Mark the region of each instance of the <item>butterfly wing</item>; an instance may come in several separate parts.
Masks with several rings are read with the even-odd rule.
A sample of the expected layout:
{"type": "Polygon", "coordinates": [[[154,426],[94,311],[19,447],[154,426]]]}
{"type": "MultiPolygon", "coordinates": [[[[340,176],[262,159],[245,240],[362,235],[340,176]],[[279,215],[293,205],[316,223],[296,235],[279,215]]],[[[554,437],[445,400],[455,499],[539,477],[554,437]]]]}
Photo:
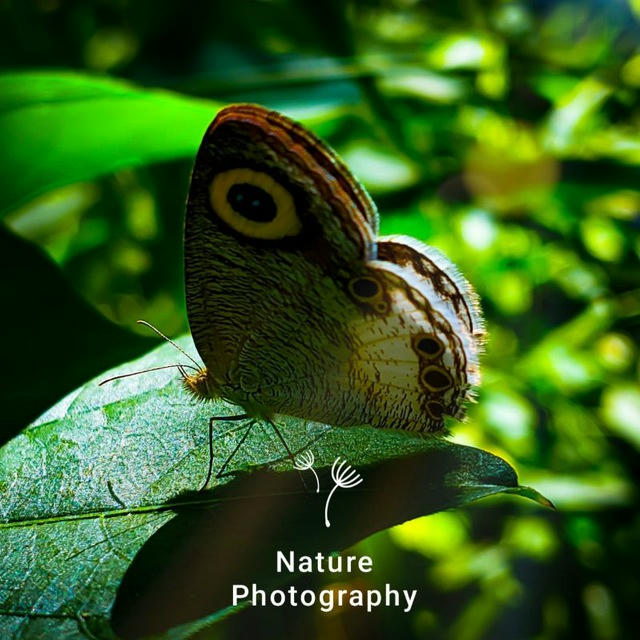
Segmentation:
{"type": "Polygon", "coordinates": [[[344,426],[360,424],[425,431],[441,430],[445,413],[459,417],[470,386],[477,381],[477,346],[481,328],[470,287],[446,263],[421,244],[399,237],[376,240],[377,216],[372,201],[334,154],[316,138],[284,117],[258,107],[242,105],[223,110],[209,128],[198,154],[188,200],[185,239],[187,307],[194,341],[206,365],[210,393],[219,394],[257,414],[282,413],[344,426]]]}
{"type": "Polygon", "coordinates": [[[485,334],[483,321],[476,293],[470,284],[459,271],[456,266],[437,250],[409,236],[394,235],[378,238],[377,243],[377,253],[378,259],[396,264],[410,272],[424,290],[427,297],[438,300],[440,305],[447,308],[447,315],[456,317],[461,325],[461,330],[473,338],[476,347],[469,345],[477,351],[481,344],[485,334]]]}
{"type": "Polygon", "coordinates": [[[377,213],[369,197],[334,154],[310,133],[279,114],[251,105],[237,105],[220,111],[206,133],[196,158],[188,197],[185,227],[185,281],[188,317],[194,341],[216,387],[226,383],[242,343],[255,326],[268,321],[271,313],[270,298],[278,300],[280,310],[289,302],[295,306],[295,297],[283,299],[282,292],[297,292],[302,286],[312,290],[316,283],[333,275],[348,274],[372,257],[377,226],[377,213]]]}
{"type": "Polygon", "coordinates": [[[367,263],[365,275],[350,281],[357,284],[365,279],[370,288],[349,286],[343,289],[336,282],[328,283],[324,293],[316,292],[325,301],[324,314],[318,325],[309,324],[309,318],[298,314],[299,328],[291,333],[283,333],[276,322],[255,329],[245,343],[238,365],[240,370],[253,372],[252,395],[276,412],[323,421],[340,426],[369,425],[382,428],[394,428],[422,432],[435,432],[443,430],[445,414],[461,419],[470,390],[479,380],[477,361],[478,340],[466,331],[463,320],[452,312],[453,304],[448,297],[435,295],[431,281],[395,264],[378,260],[367,263]],[[270,345],[270,361],[264,363],[258,352],[266,344],[270,345]]]}
{"type": "Polygon", "coordinates": [[[370,410],[380,415],[393,414],[390,426],[424,432],[434,432],[443,429],[445,414],[460,419],[464,418],[465,404],[480,379],[478,361],[484,335],[483,324],[475,294],[469,284],[446,258],[433,249],[409,237],[393,236],[378,241],[378,260],[369,263],[388,292],[389,302],[387,312],[366,314],[350,326],[362,344],[353,352],[350,366],[358,378],[367,381],[371,390],[370,410]],[[374,393],[376,387],[384,393],[374,393]]]}

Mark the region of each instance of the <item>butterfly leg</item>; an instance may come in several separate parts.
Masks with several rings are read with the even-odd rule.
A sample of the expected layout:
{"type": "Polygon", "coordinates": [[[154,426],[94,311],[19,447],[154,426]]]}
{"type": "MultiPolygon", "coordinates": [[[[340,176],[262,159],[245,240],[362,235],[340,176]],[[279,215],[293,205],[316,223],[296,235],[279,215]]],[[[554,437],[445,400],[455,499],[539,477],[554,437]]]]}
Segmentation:
{"type": "MultiPolygon", "coordinates": [[[[235,416],[214,416],[210,418],[209,425],[208,439],[209,445],[209,463],[207,475],[204,484],[201,486],[200,491],[205,490],[210,482],[213,470],[213,433],[214,423],[220,421],[237,421],[246,420],[251,417],[247,414],[240,414],[235,416]]],[[[222,472],[235,454],[239,447],[245,440],[251,427],[249,427],[243,436],[239,444],[225,462],[220,470],[216,475],[216,477],[220,477],[222,472]]]]}
{"type": "Polygon", "coordinates": [[[232,452],[225,461],[221,468],[216,474],[216,478],[219,478],[229,474],[235,473],[232,471],[227,474],[224,473],[224,470],[244,443],[248,436],[251,431],[257,422],[255,419],[252,419],[247,427],[245,432],[239,442],[236,446],[232,452]]]}

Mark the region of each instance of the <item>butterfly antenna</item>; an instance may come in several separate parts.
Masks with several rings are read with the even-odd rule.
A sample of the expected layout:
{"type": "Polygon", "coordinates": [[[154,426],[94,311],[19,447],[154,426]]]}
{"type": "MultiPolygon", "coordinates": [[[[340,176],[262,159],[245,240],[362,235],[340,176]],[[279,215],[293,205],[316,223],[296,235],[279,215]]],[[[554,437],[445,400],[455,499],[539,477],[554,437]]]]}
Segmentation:
{"type": "Polygon", "coordinates": [[[101,386],[112,381],[137,375],[154,371],[172,368],[177,368],[184,379],[187,377],[185,367],[193,369],[197,372],[201,370],[190,365],[180,364],[171,364],[167,365],[159,366],[143,370],[118,375],[105,379],[98,383],[98,386],[101,386]]]}
{"type": "Polygon", "coordinates": [[[197,370],[200,371],[202,368],[187,352],[174,341],[168,337],[155,327],[148,322],[143,320],[138,320],[137,323],[146,326],[154,332],[159,336],[172,345],[195,365],[197,370]]]}

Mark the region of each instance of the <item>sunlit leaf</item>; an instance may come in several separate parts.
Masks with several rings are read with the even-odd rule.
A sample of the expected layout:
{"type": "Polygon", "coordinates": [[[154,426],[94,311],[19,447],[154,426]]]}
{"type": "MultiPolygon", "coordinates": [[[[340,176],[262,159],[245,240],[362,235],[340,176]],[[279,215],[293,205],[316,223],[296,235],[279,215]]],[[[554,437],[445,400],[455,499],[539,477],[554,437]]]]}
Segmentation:
{"type": "Polygon", "coordinates": [[[147,90],[123,82],[73,73],[51,72],[12,73],[0,76],[0,136],[3,141],[0,158],[3,169],[0,185],[0,213],[5,213],[45,191],[75,182],[83,181],[121,169],[174,158],[194,155],[205,129],[221,105],[211,101],[196,99],[164,91],[147,90]]]}

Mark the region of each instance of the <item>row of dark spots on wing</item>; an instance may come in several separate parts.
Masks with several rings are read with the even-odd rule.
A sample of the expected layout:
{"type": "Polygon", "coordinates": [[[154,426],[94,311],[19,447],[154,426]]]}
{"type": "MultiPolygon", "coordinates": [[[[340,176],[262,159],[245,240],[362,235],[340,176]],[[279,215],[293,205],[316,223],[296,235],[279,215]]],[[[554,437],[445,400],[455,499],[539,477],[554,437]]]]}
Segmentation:
{"type": "MultiPolygon", "coordinates": [[[[430,417],[440,422],[445,411],[444,405],[433,397],[438,398],[453,385],[453,379],[446,369],[442,364],[442,359],[445,349],[439,338],[433,333],[422,333],[410,337],[412,346],[419,359],[418,381],[423,389],[429,394],[430,400],[424,405],[430,417]]],[[[384,286],[378,279],[371,275],[353,278],[348,284],[348,289],[355,301],[360,303],[370,301],[370,307],[375,308],[372,302],[379,298],[386,297],[384,286]]],[[[381,372],[375,368],[375,383],[382,383],[381,372]]],[[[407,429],[411,428],[409,419],[410,409],[407,402],[407,426],[403,427],[407,429]]],[[[429,304],[423,300],[421,306],[417,300],[413,302],[419,308],[429,304]]],[[[404,319],[399,315],[401,325],[406,326],[404,319]]]]}
{"type": "MultiPolygon", "coordinates": [[[[445,349],[436,333],[416,335],[412,337],[412,345],[420,360],[419,382],[425,391],[425,410],[434,420],[441,421],[446,409],[441,399],[442,395],[454,385],[453,379],[442,361],[445,349]],[[423,339],[427,340],[424,344],[423,339]]],[[[417,290],[405,283],[405,288],[407,296],[416,307],[424,311],[430,324],[434,329],[447,336],[454,360],[454,368],[465,375],[466,369],[466,356],[460,339],[456,336],[448,322],[436,311],[432,308],[428,300],[417,290]]],[[[464,382],[455,391],[450,405],[457,406],[459,396],[466,387],[464,382]]]]}
{"type": "Polygon", "coordinates": [[[414,352],[418,355],[420,364],[419,369],[419,381],[428,394],[428,399],[424,406],[428,414],[435,420],[441,420],[445,410],[444,404],[440,401],[441,395],[454,384],[450,374],[442,365],[442,357],[445,351],[444,345],[434,333],[420,333],[412,337],[412,345],[414,352]]]}
{"type": "MultiPolygon", "coordinates": [[[[412,335],[412,346],[419,358],[420,363],[418,381],[425,393],[425,401],[424,408],[432,419],[440,423],[447,410],[442,400],[443,394],[454,386],[454,380],[444,364],[442,358],[445,352],[445,348],[440,339],[435,333],[412,335]]],[[[406,285],[407,296],[417,308],[424,310],[431,325],[449,338],[450,346],[454,359],[454,367],[464,373],[466,369],[466,355],[460,339],[453,331],[450,325],[434,311],[428,301],[410,286],[406,285]]],[[[357,303],[365,303],[371,311],[374,307],[367,303],[367,299],[373,300],[382,296],[384,291],[384,286],[376,277],[368,276],[354,278],[349,283],[348,290],[357,303]]],[[[461,397],[465,395],[467,387],[463,382],[454,392],[451,404],[458,407],[461,397]]],[[[376,381],[381,382],[381,374],[376,369],[376,381]]],[[[401,315],[398,319],[406,326],[401,315]]]]}
{"type": "MultiPolygon", "coordinates": [[[[456,371],[460,371],[464,377],[462,388],[466,380],[467,355],[461,340],[456,334],[450,324],[431,306],[429,302],[420,292],[407,285],[407,295],[418,308],[424,310],[430,324],[448,339],[452,354],[454,358],[454,367],[456,371]]],[[[459,394],[458,391],[456,391],[456,400],[459,394]]]]}

